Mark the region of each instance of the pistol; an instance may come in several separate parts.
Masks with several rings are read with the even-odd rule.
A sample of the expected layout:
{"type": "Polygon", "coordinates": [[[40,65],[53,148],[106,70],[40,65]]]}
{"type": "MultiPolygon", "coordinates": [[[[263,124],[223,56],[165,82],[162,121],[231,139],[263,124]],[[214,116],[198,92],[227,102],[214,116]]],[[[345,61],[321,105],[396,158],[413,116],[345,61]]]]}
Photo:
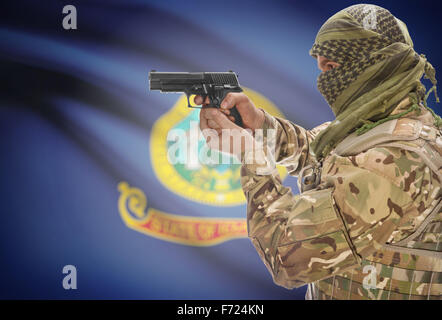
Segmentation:
{"type": "MultiPolygon", "coordinates": [[[[225,97],[230,92],[241,92],[243,91],[239,84],[237,75],[233,71],[225,72],[202,72],[198,73],[176,72],[159,72],[152,70],[149,74],[150,90],[159,90],[162,92],[183,92],[186,94],[189,108],[220,108],[221,103],[225,97]],[[208,96],[211,103],[202,107],[195,107],[190,104],[190,95],[201,95],[204,102],[208,96]]],[[[235,105],[230,111],[230,115],[234,117],[234,123],[243,128],[243,123],[240,115],[235,105]]]]}

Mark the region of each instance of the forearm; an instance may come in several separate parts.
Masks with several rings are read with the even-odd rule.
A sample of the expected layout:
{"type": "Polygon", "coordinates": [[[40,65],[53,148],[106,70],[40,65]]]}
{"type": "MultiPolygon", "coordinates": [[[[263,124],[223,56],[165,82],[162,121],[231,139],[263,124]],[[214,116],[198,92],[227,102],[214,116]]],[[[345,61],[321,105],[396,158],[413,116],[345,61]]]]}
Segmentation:
{"type": "Polygon", "coordinates": [[[265,117],[263,126],[264,132],[269,129],[275,130],[275,154],[276,164],[286,167],[290,175],[298,175],[302,168],[317,162],[314,156],[310,151],[310,145],[317,133],[326,128],[329,123],[325,123],[314,129],[309,131],[300,126],[293,123],[285,119],[274,117],[264,111],[265,117]]]}
{"type": "Polygon", "coordinates": [[[266,175],[257,175],[253,166],[244,165],[241,172],[241,181],[247,200],[247,219],[249,236],[257,251],[277,284],[289,288],[297,287],[308,283],[326,278],[358,266],[361,260],[372,254],[376,247],[386,242],[395,229],[404,224],[404,216],[414,216],[418,211],[409,192],[405,192],[388,178],[376,174],[364,168],[364,163],[360,162],[357,167],[350,159],[342,159],[338,170],[332,170],[333,174],[328,177],[328,189],[322,185],[317,189],[298,195],[293,195],[289,188],[284,187],[276,171],[266,175]]]}
{"type": "Polygon", "coordinates": [[[275,283],[286,288],[292,288],[301,286],[313,281],[328,277],[335,270],[353,267],[358,264],[357,258],[352,250],[346,237],[344,224],[334,205],[331,188],[304,195],[293,195],[290,189],[283,186],[277,174],[264,176],[256,175],[244,165],[242,171],[242,181],[247,200],[247,219],[249,236],[255,248],[272,276],[275,283]],[[318,263],[314,263],[316,259],[318,263]]]}

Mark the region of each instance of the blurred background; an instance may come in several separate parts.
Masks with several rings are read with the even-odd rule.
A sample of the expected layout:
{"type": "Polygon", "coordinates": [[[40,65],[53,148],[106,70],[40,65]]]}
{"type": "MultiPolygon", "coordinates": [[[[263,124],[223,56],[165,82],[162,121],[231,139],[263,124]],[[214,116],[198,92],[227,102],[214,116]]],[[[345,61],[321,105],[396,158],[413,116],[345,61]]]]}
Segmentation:
{"type": "MultiPolygon", "coordinates": [[[[190,167],[170,165],[167,161],[167,133],[174,128],[188,128],[190,121],[198,118],[198,110],[187,110],[183,95],[148,92],[148,72],[153,69],[160,71],[234,71],[257,105],[309,129],[333,118],[332,113],[316,89],[316,79],[319,73],[315,62],[308,54],[319,27],[334,13],[358,1],[270,1],[122,0],[18,1],[0,3],[0,177],[1,216],[0,231],[0,299],[304,299],[305,289],[288,290],[276,286],[246,235],[244,198],[240,190],[238,166],[190,167]],[[62,285],[64,265],[74,265],[77,269],[77,290],[65,290],[62,285]],[[64,5],[74,5],[77,10],[77,30],[65,30],[62,26],[64,5]]],[[[368,1],[386,8],[407,24],[417,52],[425,54],[438,71],[442,66],[439,43],[442,15],[437,1],[368,1]]],[[[284,183],[297,193],[296,180],[287,176],[284,183]]],[[[441,109],[430,96],[429,103],[439,115],[441,109]]]]}

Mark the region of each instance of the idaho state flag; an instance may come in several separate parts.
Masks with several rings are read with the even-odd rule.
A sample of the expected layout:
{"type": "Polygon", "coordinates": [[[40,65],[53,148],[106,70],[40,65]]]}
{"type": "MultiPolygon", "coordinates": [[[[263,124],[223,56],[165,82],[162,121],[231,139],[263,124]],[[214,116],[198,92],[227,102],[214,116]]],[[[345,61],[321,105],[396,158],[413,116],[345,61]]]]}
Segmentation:
{"type": "MultiPolygon", "coordinates": [[[[323,18],[295,8],[289,2],[222,1],[115,1],[9,1],[3,10],[0,22],[0,65],[1,71],[0,126],[2,222],[0,226],[1,241],[0,298],[115,299],[303,299],[305,288],[290,291],[275,285],[247,236],[245,200],[239,180],[240,165],[200,165],[171,164],[167,159],[168,133],[173,129],[189,130],[191,122],[199,119],[199,110],[188,109],[185,96],[178,94],[164,94],[148,91],[148,72],[153,69],[170,72],[223,72],[232,70],[239,74],[240,84],[256,105],[276,116],[287,118],[309,128],[331,119],[333,115],[315,88],[316,64],[307,54],[323,18]],[[76,290],[64,290],[62,269],[67,265],[76,266],[78,283],[76,290]],[[77,16],[77,29],[63,29],[64,5],[75,5],[77,16]],[[240,12],[247,12],[247,23],[240,21],[240,12]],[[309,17],[312,23],[303,23],[309,17]]],[[[296,180],[279,168],[285,182],[296,193],[296,180]]],[[[205,144],[200,139],[198,149],[205,144]]]]}

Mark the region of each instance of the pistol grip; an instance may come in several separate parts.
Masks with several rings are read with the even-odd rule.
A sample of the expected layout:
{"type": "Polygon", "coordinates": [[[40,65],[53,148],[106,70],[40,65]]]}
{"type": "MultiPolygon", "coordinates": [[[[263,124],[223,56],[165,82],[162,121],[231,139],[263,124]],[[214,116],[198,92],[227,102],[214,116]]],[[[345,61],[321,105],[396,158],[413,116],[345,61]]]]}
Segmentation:
{"type": "Polygon", "coordinates": [[[234,107],[230,109],[230,115],[235,119],[234,123],[239,126],[243,128],[243,122],[241,117],[235,105],[234,107]]]}

